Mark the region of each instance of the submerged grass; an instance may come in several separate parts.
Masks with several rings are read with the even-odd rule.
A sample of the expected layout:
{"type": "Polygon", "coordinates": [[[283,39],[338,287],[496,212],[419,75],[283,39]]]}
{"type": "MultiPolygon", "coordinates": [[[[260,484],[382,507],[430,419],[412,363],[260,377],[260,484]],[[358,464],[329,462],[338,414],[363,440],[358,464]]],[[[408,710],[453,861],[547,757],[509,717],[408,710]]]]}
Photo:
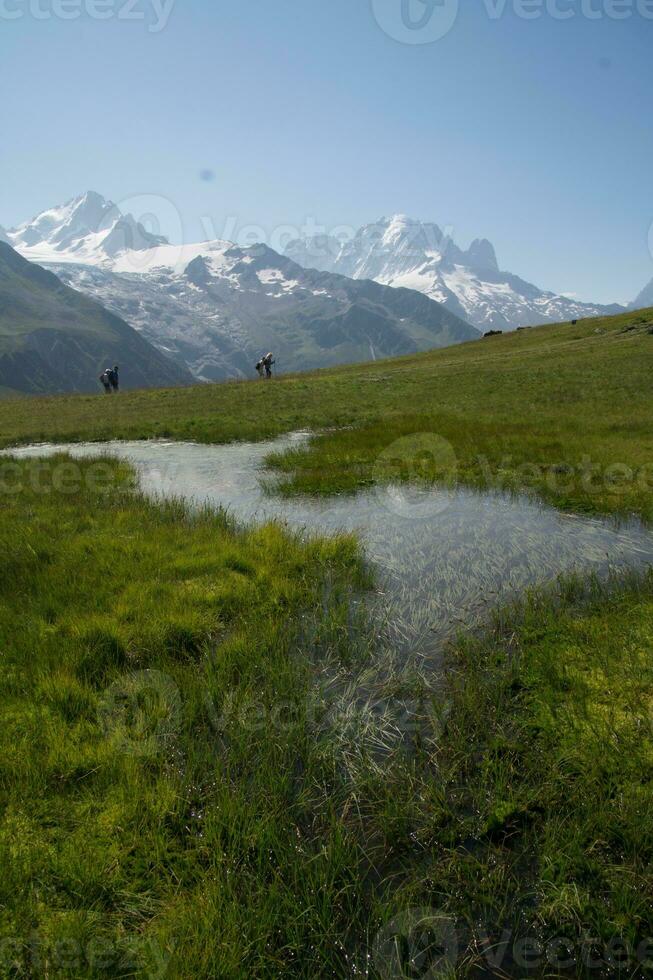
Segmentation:
{"type": "MultiPolygon", "coordinates": [[[[582,975],[587,936],[607,975],[636,976],[652,931],[653,577],[587,591],[570,581],[556,595],[534,596],[504,614],[484,638],[462,642],[451,652],[451,682],[445,702],[417,678],[388,675],[381,701],[349,703],[346,689],[321,682],[364,673],[371,648],[364,618],[351,618],[351,596],[369,583],[351,538],[301,541],[275,525],[239,530],[222,513],[148,501],[134,491],[130,471],[114,461],[103,464],[113,476],[100,491],[86,478],[75,492],[48,494],[44,470],[62,465],[57,459],[18,462],[23,491],[8,498],[1,545],[0,620],[3,721],[0,731],[0,861],[0,975],[40,977],[320,977],[424,975],[432,932],[414,931],[415,908],[447,918],[459,952],[454,975],[527,975],[519,960],[527,938],[535,975],[582,975]],[[614,963],[616,941],[628,944],[627,968],[614,963]],[[385,928],[400,934],[389,953],[385,928]],[[573,953],[548,944],[563,936],[573,953]],[[409,712],[385,710],[408,703],[409,712]]],[[[97,462],[77,463],[83,477],[97,462]]]]}

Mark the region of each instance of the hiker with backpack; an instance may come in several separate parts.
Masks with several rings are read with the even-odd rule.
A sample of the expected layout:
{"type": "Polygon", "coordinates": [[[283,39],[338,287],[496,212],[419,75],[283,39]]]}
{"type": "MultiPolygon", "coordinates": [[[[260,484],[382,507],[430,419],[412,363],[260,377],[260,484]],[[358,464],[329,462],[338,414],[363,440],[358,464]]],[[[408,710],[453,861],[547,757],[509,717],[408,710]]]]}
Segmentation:
{"type": "Polygon", "coordinates": [[[106,368],[103,372],[99,377],[99,380],[103,386],[106,394],[112,394],[112,386],[111,375],[112,373],[110,368],[106,368]]]}
{"type": "Polygon", "coordinates": [[[116,365],[112,368],[106,368],[99,377],[99,379],[104,388],[105,393],[108,394],[119,391],[119,366],[116,365]]]}
{"type": "Polygon", "coordinates": [[[264,365],[266,379],[272,379],[272,366],[276,363],[273,358],[273,353],[268,353],[263,359],[263,367],[264,365]]]}

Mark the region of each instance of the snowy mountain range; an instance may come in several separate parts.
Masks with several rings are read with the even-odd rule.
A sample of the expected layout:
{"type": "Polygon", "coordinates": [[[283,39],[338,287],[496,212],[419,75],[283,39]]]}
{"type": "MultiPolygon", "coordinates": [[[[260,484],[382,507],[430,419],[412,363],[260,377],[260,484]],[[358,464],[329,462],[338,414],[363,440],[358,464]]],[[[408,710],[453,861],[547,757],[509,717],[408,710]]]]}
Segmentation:
{"type": "Polygon", "coordinates": [[[304,268],[264,245],[241,247],[222,240],[179,246],[147,232],[143,226],[98,194],[91,191],[63,205],[48,210],[3,235],[25,259],[46,266],[68,285],[92,297],[127,321],[158,349],[204,381],[251,375],[255,361],[268,350],[274,351],[280,370],[292,371],[420,351],[479,337],[478,332],[458,315],[419,291],[349,278],[333,272],[304,268]]]}
{"type": "Polygon", "coordinates": [[[302,266],[341,274],[357,279],[370,279],[395,287],[404,287],[420,291],[482,331],[492,329],[510,330],[520,326],[562,321],[621,312],[623,307],[583,303],[570,298],[545,291],[508,272],[500,270],[493,245],[486,239],[476,239],[467,250],[460,249],[436,224],[418,222],[400,214],[363,227],[349,240],[343,242],[327,236],[293,240],[284,253],[302,266]]]}

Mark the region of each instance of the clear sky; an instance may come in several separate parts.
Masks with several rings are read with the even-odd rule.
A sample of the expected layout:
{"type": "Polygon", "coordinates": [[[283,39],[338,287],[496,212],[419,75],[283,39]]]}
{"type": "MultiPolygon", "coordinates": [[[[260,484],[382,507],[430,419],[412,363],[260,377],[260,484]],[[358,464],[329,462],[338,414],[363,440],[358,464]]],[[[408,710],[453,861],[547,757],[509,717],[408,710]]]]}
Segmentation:
{"type": "Polygon", "coordinates": [[[411,0],[0,0],[0,71],[2,75],[0,223],[7,227],[91,188],[138,211],[142,201],[163,200],[164,232],[191,240],[215,236],[246,240],[254,224],[275,244],[281,225],[356,226],[396,212],[440,223],[465,247],[473,237],[488,237],[495,245],[501,266],[547,288],[602,302],[631,300],[653,275],[649,236],[653,216],[653,0],[457,0],[411,0]]]}

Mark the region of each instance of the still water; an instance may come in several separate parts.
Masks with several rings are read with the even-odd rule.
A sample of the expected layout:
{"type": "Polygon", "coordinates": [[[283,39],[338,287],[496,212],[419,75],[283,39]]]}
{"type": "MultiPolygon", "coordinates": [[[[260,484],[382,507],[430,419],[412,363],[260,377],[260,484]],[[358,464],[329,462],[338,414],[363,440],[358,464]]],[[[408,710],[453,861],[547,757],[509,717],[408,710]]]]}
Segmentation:
{"type": "Polygon", "coordinates": [[[118,442],[24,447],[7,452],[19,457],[69,452],[73,457],[117,456],[133,465],[146,494],[180,497],[194,504],[210,503],[221,506],[240,521],[279,520],[296,530],[324,532],[355,531],[376,574],[385,633],[402,656],[425,661],[437,659],[444,641],[464,629],[474,628],[486,620],[491,610],[530,586],[550,584],[560,573],[593,572],[601,576],[628,568],[641,569],[653,562],[653,533],[635,522],[618,525],[611,521],[560,513],[528,497],[469,490],[393,486],[325,499],[313,498],[285,499],[270,493],[270,474],[264,466],[268,453],[299,445],[310,438],[309,433],[297,433],[266,443],[242,443],[215,446],[163,441],[118,442]]]}

